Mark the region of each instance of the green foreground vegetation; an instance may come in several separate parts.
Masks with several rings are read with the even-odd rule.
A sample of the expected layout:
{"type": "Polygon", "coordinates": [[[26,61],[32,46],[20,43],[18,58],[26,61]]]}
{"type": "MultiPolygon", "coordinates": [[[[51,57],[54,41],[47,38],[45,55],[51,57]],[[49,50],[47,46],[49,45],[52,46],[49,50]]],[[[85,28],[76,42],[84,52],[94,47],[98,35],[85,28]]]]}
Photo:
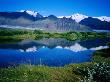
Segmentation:
{"type": "Polygon", "coordinates": [[[44,38],[64,38],[71,41],[78,40],[88,39],[101,38],[109,37],[110,35],[110,33],[103,33],[89,32],[72,32],[60,33],[56,33],[48,32],[37,30],[30,30],[16,29],[0,29],[0,43],[7,43],[11,42],[9,43],[13,42],[17,42],[28,39],[35,40],[41,39],[44,38]]]}

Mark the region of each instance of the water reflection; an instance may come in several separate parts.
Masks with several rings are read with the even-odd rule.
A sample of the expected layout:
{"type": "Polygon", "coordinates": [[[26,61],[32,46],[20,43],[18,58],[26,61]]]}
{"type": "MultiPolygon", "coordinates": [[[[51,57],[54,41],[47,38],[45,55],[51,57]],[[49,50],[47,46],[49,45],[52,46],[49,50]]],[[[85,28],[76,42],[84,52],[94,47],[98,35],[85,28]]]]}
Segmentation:
{"type": "Polygon", "coordinates": [[[9,44],[0,44],[0,49],[24,49],[25,51],[25,49],[33,47],[34,46],[38,48],[36,49],[42,48],[40,47],[45,46],[49,48],[55,48],[56,46],[69,47],[75,44],[76,43],[77,43],[86,48],[90,48],[102,46],[105,46],[107,42],[110,42],[110,38],[99,39],[87,40],[79,41],[81,40],[71,41],[65,39],[59,38],[48,38],[50,39],[46,38],[44,38],[40,40],[24,40],[18,43],[15,43],[11,44],[13,43],[9,44]]]}
{"type": "Polygon", "coordinates": [[[108,48],[108,46],[106,46],[106,43],[110,41],[110,38],[102,39],[89,40],[81,41],[69,41],[64,39],[58,38],[59,39],[49,38],[51,39],[43,38],[45,39],[34,41],[36,40],[25,40],[21,42],[14,44],[0,44],[0,67],[4,67],[16,65],[23,64],[32,64],[36,65],[41,64],[51,66],[63,66],[67,64],[74,63],[90,62],[92,59],[92,55],[95,50],[99,50],[101,49],[108,48]]]}

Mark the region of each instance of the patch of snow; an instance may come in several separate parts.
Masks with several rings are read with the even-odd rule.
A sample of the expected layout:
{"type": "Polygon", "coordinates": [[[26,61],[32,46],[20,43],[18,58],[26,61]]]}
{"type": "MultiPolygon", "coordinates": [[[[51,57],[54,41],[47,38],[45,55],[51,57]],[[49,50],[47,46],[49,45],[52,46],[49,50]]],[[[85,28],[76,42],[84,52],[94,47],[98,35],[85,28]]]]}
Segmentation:
{"type": "Polygon", "coordinates": [[[42,48],[46,48],[46,46],[42,46],[42,48]]]}
{"type": "Polygon", "coordinates": [[[33,52],[37,51],[37,49],[34,45],[33,47],[26,49],[26,52],[33,52]]]}
{"type": "Polygon", "coordinates": [[[92,31],[99,32],[110,32],[110,30],[94,30],[92,31]]]}
{"type": "MultiPolygon", "coordinates": [[[[70,16],[58,16],[58,18],[64,18],[62,17],[71,18],[77,22],[79,22],[84,19],[90,17],[82,14],[77,13],[75,14],[74,14],[70,16]]],[[[91,18],[96,18],[102,21],[105,21],[110,22],[110,17],[105,16],[101,16],[99,17],[93,17],[91,18]]]]}
{"type": "Polygon", "coordinates": [[[100,16],[102,17],[94,17],[92,18],[96,18],[102,21],[105,21],[110,22],[110,17],[104,16],[100,16]]]}
{"type": "Polygon", "coordinates": [[[84,19],[87,18],[88,18],[88,16],[81,14],[78,13],[74,14],[70,17],[77,22],[79,22],[84,19]]]}
{"type": "Polygon", "coordinates": [[[20,52],[24,52],[24,50],[23,49],[19,49],[20,52]]]}
{"type": "Polygon", "coordinates": [[[90,48],[90,50],[98,50],[110,48],[107,46],[98,46],[100,47],[90,48]]]}
{"type": "MultiPolygon", "coordinates": [[[[78,52],[88,50],[96,50],[94,51],[104,49],[110,48],[107,46],[102,46],[90,48],[88,49],[82,46],[78,43],[76,43],[73,45],[68,47],[66,46],[67,47],[58,46],[54,47],[60,49],[65,49],[70,50],[74,52],[78,52]]],[[[19,49],[20,52],[36,52],[38,49],[34,46],[30,48],[28,48],[25,50],[19,49]]],[[[46,46],[42,46],[42,48],[48,48],[46,46]]]]}
{"type": "Polygon", "coordinates": [[[58,18],[64,18],[62,17],[71,18],[77,22],[79,22],[84,19],[89,17],[87,16],[82,14],[77,13],[75,14],[71,15],[73,16],[58,16],[58,18]]]}
{"type": "Polygon", "coordinates": [[[58,16],[58,18],[64,18],[62,17],[70,18],[72,16],[58,16]]]}
{"type": "Polygon", "coordinates": [[[65,49],[67,49],[71,50],[75,52],[84,51],[88,49],[84,47],[77,43],[73,44],[75,45],[69,47],[65,47],[65,49]]]}
{"type": "Polygon", "coordinates": [[[55,48],[64,48],[62,46],[58,46],[55,48]]]}
{"type": "Polygon", "coordinates": [[[36,17],[37,16],[38,12],[27,10],[20,10],[20,12],[24,12],[28,13],[28,14],[33,16],[36,17]]]}
{"type": "Polygon", "coordinates": [[[69,47],[67,47],[67,46],[63,48],[62,46],[57,46],[56,48],[66,49],[70,50],[74,52],[78,52],[88,50],[98,50],[110,48],[107,46],[101,46],[88,49],[82,46],[78,43],[75,43],[75,44],[69,47]]]}
{"type": "Polygon", "coordinates": [[[25,12],[25,10],[21,10],[18,12],[25,12]]]}

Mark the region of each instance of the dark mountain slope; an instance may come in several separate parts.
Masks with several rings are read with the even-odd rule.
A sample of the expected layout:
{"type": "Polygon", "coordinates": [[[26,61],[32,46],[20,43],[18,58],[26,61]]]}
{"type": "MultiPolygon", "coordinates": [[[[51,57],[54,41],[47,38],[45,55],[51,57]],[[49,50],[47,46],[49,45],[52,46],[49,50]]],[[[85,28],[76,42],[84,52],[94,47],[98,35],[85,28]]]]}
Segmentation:
{"type": "Polygon", "coordinates": [[[100,30],[110,30],[110,22],[104,21],[102,21],[96,18],[89,17],[84,19],[80,22],[80,24],[85,25],[93,29],[100,30]]]}

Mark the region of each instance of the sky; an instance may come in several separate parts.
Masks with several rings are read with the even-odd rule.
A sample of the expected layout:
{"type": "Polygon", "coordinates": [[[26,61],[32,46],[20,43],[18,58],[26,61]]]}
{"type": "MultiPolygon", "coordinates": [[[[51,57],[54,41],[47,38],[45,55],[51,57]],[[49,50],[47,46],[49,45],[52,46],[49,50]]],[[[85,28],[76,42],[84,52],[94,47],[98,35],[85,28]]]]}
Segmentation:
{"type": "Polygon", "coordinates": [[[67,16],[71,15],[75,13],[79,13],[84,14],[90,16],[110,16],[110,0],[0,0],[0,12],[7,11],[13,11],[28,10],[32,10],[36,11],[45,16],[47,16],[52,14],[58,16],[67,16]]]}

